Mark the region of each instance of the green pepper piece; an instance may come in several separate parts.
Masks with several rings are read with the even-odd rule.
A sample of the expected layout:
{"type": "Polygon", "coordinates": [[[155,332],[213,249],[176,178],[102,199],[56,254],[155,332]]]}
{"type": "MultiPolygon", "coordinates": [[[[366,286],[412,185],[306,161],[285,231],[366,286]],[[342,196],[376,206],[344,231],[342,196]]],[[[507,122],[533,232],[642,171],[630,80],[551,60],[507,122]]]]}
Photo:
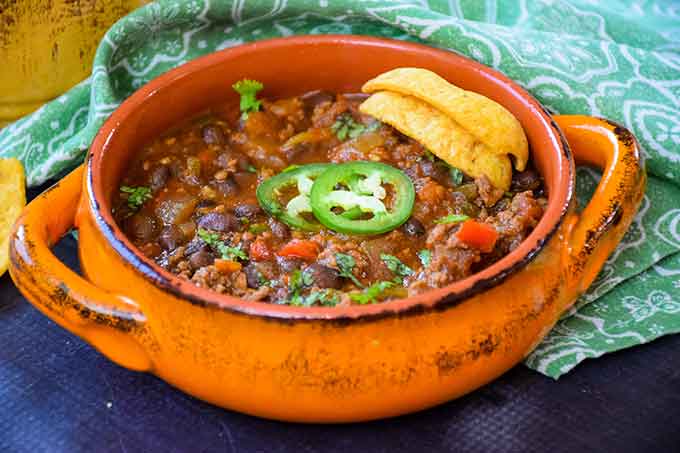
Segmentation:
{"type": "Polygon", "coordinates": [[[322,224],[331,229],[343,233],[365,235],[380,234],[395,229],[406,221],[411,214],[415,200],[415,190],[412,182],[401,170],[383,163],[364,161],[356,161],[331,166],[317,178],[312,187],[310,198],[313,213],[322,224]],[[386,194],[383,184],[391,185],[394,192],[394,207],[388,210],[383,201],[386,194]],[[359,208],[361,212],[374,214],[370,219],[357,219],[355,208],[359,208]],[[348,190],[335,190],[338,185],[346,187],[348,190]],[[343,213],[335,213],[334,208],[343,208],[343,213]]]}
{"type": "Polygon", "coordinates": [[[306,212],[312,212],[309,199],[309,194],[314,179],[330,167],[330,164],[310,164],[290,169],[265,180],[257,187],[256,194],[260,206],[270,215],[295,228],[308,231],[318,231],[322,225],[305,220],[300,214],[306,212]],[[279,199],[280,192],[287,187],[298,187],[299,195],[290,200],[285,206],[279,199]]]}

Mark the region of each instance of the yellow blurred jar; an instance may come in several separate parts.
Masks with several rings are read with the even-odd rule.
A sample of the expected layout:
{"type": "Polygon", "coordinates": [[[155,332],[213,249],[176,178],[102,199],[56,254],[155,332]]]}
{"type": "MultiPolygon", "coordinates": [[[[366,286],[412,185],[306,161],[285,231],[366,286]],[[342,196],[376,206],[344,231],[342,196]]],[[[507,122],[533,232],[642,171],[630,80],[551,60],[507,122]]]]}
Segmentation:
{"type": "Polygon", "coordinates": [[[36,109],[42,104],[67,90],[88,76],[95,51],[103,34],[116,20],[147,1],[138,0],[0,0],[0,127],[36,109]]]}

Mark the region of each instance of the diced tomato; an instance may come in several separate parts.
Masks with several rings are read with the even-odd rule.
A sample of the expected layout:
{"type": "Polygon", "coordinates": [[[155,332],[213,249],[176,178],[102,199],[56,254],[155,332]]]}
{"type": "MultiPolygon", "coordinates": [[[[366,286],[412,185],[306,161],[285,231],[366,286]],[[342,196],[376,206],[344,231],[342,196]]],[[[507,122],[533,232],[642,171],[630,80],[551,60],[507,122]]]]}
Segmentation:
{"type": "Polygon", "coordinates": [[[282,247],[278,252],[279,256],[290,258],[298,258],[309,261],[315,260],[319,252],[319,246],[316,242],[309,240],[304,240],[294,239],[282,247]]]}
{"type": "Polygon", "coordinates": [[[213,262],[218,271],[226,274],[236,272],[241,270],[242,266],[240,263],[235,261],[222,259],[217,259],[213,262]]]}
{"type": "Polygon", "coordinates": [[[259,238],[252,242],[249,250],[250,258],[255,261],[265,261],[271,258],[271,252],[267,243],[263,240],[259,238]]]}
{"type": "Polygon", "coordinates": [[[478,222],[471,219],[464,222],[456,233],[456,237],[462,242],[485,253],[488,253],[492,251],[498,238],[498,233],[493,227],[487,224],[478,222]]]}

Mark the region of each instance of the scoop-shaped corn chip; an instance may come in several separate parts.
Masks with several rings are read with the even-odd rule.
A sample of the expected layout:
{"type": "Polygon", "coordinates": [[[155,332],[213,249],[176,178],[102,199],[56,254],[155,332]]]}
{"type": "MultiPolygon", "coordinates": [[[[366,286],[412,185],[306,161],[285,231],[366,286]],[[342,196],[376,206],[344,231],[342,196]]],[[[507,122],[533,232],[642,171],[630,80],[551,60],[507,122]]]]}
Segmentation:
{"type": "Polygon", "coordinates": [[[361,90],[367,93],[382,91],[389,91],[416,97],[436,108],[454,120],[461,128],[486,145],[492,153],[500,155],[512,154],[515,158],[515,168],[520,171],[525,169],[528,158],[528,142],[522,126],[513,114],[496,102],[480,94],[459,88],[433,72],[420,68],[398,68],[382,74],[364,84],[361,90]]]}
{"type": "Polygon", "coordinates": [[[26,202],[25,197],[25,178],[23,166],[17,159],[0,159],[0,276],[7,270],[9,262],[9,239],[10,231],[14,223],[19,216],[26,202]]]}
{"type": "Polygon", "coordinates": [[[429,104],[415,97],[388,91],[381,91],[372,95],[360,105],[360,111],[392,126],[404,134],[416,140],[444,161],[473,177],[486,176],[494,186],[505,191],[509,190],[512,176],[512,167],[509,157],[505,154],[493,154],[486,145],[478,141],[448,116],[429,104]]]}

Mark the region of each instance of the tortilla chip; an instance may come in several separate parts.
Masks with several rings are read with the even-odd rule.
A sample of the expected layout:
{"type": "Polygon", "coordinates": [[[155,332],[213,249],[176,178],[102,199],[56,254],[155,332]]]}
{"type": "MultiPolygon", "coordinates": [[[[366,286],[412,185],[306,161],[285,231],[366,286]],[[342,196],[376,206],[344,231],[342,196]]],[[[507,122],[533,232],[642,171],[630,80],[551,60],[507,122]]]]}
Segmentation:
{"type": "Polygon", "coordinates": [[[364,84],[362,91],[369,93],[380,91],[390,91],[412,96],[422,100],[449,116],[461,127],[487,146],[492,153],[503,155],[512,154],[515,158],[515,168],[520,171],[525,169],[528,158],[528,141],[521,125],[515,116],[498,103],[480,94],[459,88],[433,72],[419,68],[398,68],[382,74],[364,84]]]}
{"type": "Polygon", "coordinates": [[[372,95],[360,105],[360,111],[392,126],[404,134],[416,140],[444,161],[475,178],[485,175],[494,186],[505,191],[509,190],[512,176],[512,167],[509,157],[505,154],[495,154],[484,144],[478,141],[447,115],[423,101],[414,97],[389,91],[381,91],[372,95]]]}
{"type": "Polygon", "coordinates": [[[0,276],[7,270],[9,263],[9,237],[11,229],[26,203],[25,194],[25,178],[23,166],[19,160],[15,159],[0,159],[0,276]]]}

